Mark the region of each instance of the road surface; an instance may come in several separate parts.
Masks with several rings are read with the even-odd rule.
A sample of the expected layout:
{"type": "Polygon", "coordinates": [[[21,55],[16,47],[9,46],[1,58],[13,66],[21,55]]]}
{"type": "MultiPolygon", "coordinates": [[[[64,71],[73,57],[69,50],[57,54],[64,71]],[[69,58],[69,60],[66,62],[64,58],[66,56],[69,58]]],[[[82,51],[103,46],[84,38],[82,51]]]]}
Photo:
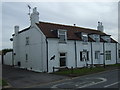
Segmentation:
{"type": "Polygon", "coordinates": [[[57,88],[68,89],[87,88],[120,88],[120,79],[118,77],[119,72],[120,74],[120,69],[114,69],[116,70],[111,70],[98,73],[89,75],[82,76],[69,79],[65,80],[61,80],[56,82],[54,82],[47,84],[38,85],[27,87],[25,88],[57,88]]]}

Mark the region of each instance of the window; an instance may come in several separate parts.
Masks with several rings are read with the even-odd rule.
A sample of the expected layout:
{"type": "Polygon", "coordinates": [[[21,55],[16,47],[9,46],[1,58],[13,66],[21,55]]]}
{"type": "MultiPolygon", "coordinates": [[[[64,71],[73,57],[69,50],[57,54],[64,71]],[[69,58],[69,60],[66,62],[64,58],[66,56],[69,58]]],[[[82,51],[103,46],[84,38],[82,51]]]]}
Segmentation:
{"type": "Polygon", "coordinates": [[[86,42],[88,41],[88,37],[87,34],[83,33],[82,35],[82,39],[85,43],[86,42]]]}
{"type": "Polygon", "coordinates": [[[120,57],[120,51],[119,49],[118,53],[119,59],[120,57]]]}
{"type": "Polygon", "coordinates": [[[94,35],[94,38],[97,43],[98,41],[99,43],[100,39],[99,35],[94,35]]]}
{"type": "Polygon", "coordinates": [[[28,60],[28,54],[26,54],[26,63],[28,60]]]}
{"type": "Polygon", "coordinates": [[[60,68],[62,66],[66,66],[66,53],[60,53],[60,68]]]}
{"type": "Polygon", "coordinates": [[[111,41],[110,37],[107,37],[106,40],[109,44],[111,41]]]}
{"type": "Polygon", "coordinates": [[[82,56],[82,50],[80,53],[80,61],[83,61],[82,56]]]}
{"type": "Polygon", "coordinates": [[[99,59],[100,53],[100,51],[95,51],[95,59],[99,59]]]}
{"type": "Polygon", "coordinates": [[[29,37],[26,37],[26,45],[29,45],[29,37]]]}
{"type": "Polygon", "coordinates": [[[59,30],[58,32],[59,42],[64,43],[66,43],[67,39],[67,37],[66,30],[59,30]]]}
{"type": "Polygon", "coordinates": [[[81,51],[80,54],[80,61],[86,61],[87,60],[88,62],[89,58],[89,51],[81,51]]]}
{"type": "Polygon", "coordinates": [[[111,51],[106,51],[106,60],[111,60],[111,51]]]}

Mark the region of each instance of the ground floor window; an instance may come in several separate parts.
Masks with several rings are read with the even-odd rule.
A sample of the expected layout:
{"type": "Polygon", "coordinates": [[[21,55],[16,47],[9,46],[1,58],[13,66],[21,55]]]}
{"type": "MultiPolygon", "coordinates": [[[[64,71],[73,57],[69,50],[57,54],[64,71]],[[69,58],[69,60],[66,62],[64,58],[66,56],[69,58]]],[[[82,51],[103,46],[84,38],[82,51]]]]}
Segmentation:
{"type": "Polygon", "coordinates": [[[28,60],[28,54],[26,54],[25,58],[26,56],[26,63],[28,60]]]}
{"type": "Polygon", "coordinates": [[[66,66],[66,53],[60,53],[60,68],[62,66],[66,66]]]}
{"type": "Polygon", "coordinates": [[[89,59],[89,51],[80,51],[80,61],[88,61],[89,59]]]}
{"type": "Polygon", "coordinates": [[[120,51],[119,49],[118,53],[119,59],[120,57],[120,51]]]}
{"type": "Polygon", "coordinates": [[[106,60],[111,60],[111,51],[107,51],[105,52],[106,58],[106,60]]]}
{"type": "Polygon", "coordinates": [[[95,59],[99,59],[100,55],[100,51],[95,51],[95,59]]]}

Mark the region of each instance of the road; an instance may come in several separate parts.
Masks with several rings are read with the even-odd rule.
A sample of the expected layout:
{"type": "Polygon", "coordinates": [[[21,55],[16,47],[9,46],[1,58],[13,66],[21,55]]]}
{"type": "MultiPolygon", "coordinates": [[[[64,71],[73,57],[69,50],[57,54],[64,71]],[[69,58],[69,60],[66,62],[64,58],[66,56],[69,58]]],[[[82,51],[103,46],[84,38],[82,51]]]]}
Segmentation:
{"type": "Polygon", "coordinates": [[[68,89],[87,88],[120,88],[120,78],[118,78],[118,73],[119,75],[120,71],[119,69],[115,69],[115,70],[106,71],[94,74],[82,76],[68,79],[66,80],[62,80],[55,82],[51,82],[53,83],[39,85],[27,87],[30,88],[61,88],[68,89]]]}

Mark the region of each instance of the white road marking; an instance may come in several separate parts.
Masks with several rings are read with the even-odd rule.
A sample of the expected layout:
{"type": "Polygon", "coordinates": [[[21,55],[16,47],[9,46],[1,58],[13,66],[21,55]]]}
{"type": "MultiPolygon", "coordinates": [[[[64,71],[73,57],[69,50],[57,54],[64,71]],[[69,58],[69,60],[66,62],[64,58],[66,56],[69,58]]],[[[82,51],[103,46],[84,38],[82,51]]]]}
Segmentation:
{"type": "MultiPolygon", "coordinates": [[[[82,86],[78,87],[80,85],[76,84],[75,86],[79,88],[82,88],[94,85],[105,82],[108,80],[104,78],[93,78],[96,79],[103,80],[99,82],[95,82],[93,81],[89,83],[82,86]]],[[[51,88],[59,88],[57,86],[66,84],[70,84],[74,82],[66,82],[64,83],[57,84],[52,86],[51,88]]],[[[83,84],[87,82],[85,81],[78,84],[83,84]]],[[[87,79],[88,79],[88,78],[87,77],[87,79]]],[[[90,79],[90,78],[89,77],[89,79],[90,79]]]]}
{"type": "Polygon", "coordinates": [[[106,88],[114,85],[120,83],[120,81],[118,82],[117,82],[104,86],[104,88],[106,88]]]}
{"type": "Polygon", "coordinates": [[[83,88],[94,85],[105,82],[108,80],[104,78],[96,78],[101,80],[103,81],[97,82],[93,82],[89,84],[84,85],[78,88],[83,88]]]}

